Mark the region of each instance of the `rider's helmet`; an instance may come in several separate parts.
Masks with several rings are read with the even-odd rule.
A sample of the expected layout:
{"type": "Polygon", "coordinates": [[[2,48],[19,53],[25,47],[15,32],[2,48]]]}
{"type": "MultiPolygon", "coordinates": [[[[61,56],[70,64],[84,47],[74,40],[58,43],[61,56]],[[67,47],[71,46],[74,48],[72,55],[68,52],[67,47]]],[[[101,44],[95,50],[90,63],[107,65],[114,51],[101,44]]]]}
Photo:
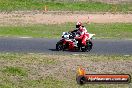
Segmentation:
{"type": "Polygon", "coordinates": [[[78,27],[82,26],[82,22],[77,22],[76,24],[76,28],[80,28],[78,27]]]}

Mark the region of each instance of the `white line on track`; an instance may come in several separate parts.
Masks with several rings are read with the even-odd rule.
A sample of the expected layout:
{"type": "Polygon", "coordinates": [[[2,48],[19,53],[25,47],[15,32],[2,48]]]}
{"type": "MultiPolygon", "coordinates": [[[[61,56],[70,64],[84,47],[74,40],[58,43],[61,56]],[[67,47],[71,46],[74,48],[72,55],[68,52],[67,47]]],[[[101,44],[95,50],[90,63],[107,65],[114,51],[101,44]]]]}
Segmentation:
{"type": "Polygon", "coordinates": [[[23,39],[29,38],[33,38],[31,37],[17,37],[20,38],[25,38],[23,39]]]}

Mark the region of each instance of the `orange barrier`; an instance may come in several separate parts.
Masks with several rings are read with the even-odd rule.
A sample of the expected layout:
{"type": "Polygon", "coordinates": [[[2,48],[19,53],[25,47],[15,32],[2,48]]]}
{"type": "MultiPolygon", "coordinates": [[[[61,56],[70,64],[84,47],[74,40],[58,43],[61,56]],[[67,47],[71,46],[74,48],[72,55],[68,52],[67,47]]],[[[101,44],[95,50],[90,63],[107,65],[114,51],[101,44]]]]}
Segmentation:
{"type": "Polygon", "coordinates": [[[47,12],[48,10],[48,8],[45,4],[44,8],[44,12],[47,12]]]}

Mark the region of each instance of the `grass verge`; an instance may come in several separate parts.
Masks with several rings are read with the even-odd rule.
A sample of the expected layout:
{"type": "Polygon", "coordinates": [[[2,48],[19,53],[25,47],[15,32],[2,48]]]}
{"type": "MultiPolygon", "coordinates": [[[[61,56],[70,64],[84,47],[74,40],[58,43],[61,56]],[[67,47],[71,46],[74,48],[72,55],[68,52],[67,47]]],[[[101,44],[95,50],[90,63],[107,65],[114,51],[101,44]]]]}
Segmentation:
{"type": "Polygon", "coordinates": [[[21,69],[23,68],[15,67],[6,67],[1,71],[4,73],[12,74],[12,75],[25,76],[27,75],[25,70],[21,69]]]}
{"type": "Polygon", "coordinates": [[[53,10],[68,11],[81,11],[79,10],[83,11],[96,12],[126,12],[124,13],[131,12],[132,10],[132,3],[122,4],[109,4],[98,2],[54,2],[54,0],[48,2],[45,0],[46,1],[42,0],[0,0],[0,10],[3,11],[7,11],[22,10],[44,10],[44,8],[45,4],[48,8],[48,10],[52,10],[53,12],[53,10]]]}
{"type": "Polygon", "coordinates": [[[99,74],[104,73],[125,74],[123,73],[132,75],[132,70],[129,68],[132,68],[132,56],[111,56],[99,55],[101,56],[89,54],[83,55],[55,55],[41,54],[37,54],[31,53],[33,54],[4,53],[0,53],[0,87],[3,88],[50,88],[97,88],[127,88],[131,85],[127,84],[89,84],[81,86],[77,84],[75,79],[76,75],[76,71],[79,65],[80,66],[81,65],[86,68],[88,74],[93,73],[99,74]],[[55,63],[49,63],[48,60],[49,60],[55,63]],[[3,57],[4,55],[4,59],[3,57]]]}
{"type": "MultiPolygon", "coordinates": [[[[43,25],[35,25],[19,26],[0,26],[0,36],[18,37],[20,36],[20,37],[24,36],[23,37],[27,36],[25,37],[45,38],[60,38],[62,34],[62,32],[67,31],[69,31],[75,29],[75,24],[73,23],[66,23],[64,24],[59,24],[43,25]]],[[[132,24],[130,23],[113,23],[103,24],[91,23],[90,25],[84,24],[86,27],[89,33],[93,33],[96,34],[96,38],[115,38],[119,39],[132,38],[132,24]]]]}

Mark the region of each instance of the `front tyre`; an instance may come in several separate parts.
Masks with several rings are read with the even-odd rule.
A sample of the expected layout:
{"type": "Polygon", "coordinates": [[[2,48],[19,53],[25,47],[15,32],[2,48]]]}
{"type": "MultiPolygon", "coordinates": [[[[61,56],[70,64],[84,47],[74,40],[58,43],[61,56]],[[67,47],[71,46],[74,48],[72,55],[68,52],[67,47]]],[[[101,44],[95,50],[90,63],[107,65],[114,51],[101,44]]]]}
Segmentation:
{"type": "Polygon", "coordinates": [[[59,41],[56,45],[56,50],[59,51],[63,50],[63,44],[60,42],[59,41]]]}

